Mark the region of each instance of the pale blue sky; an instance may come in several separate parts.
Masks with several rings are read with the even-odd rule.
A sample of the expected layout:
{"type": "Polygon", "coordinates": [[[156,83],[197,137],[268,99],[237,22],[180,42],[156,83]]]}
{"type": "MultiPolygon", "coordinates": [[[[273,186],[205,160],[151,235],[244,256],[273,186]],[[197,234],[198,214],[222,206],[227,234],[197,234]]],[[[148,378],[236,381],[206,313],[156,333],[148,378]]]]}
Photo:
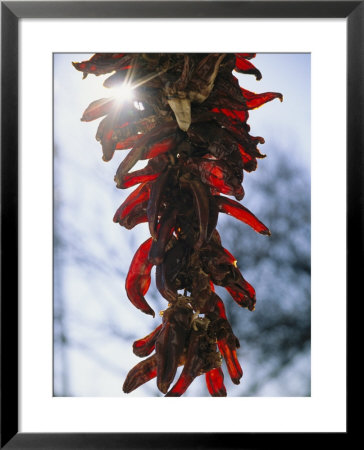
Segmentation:
{"type": "MultiPolygon", "coordinates": [[[[138,322],[138,338],[152,331],[151,319],[142,315],[131,306],[125,295],[124,278],[135,250],[148,235],[148,227],[143,223],[130,232],[113,223],[112,218],[115,211],[129,192],[116,189],[113,180],[115,172],[125,152],[117,152],[114,158],[108,163],[103,162],[100,144],[94,139],[99,120],[89,123],[80,122],[83,111],[93,100],[113,95],[110,91],[102,87],[103,77],[90,76],[82,81],[82,74],[74,69],[71,62],[88,59],[91,54],[54,54],[54,125],[55,159],[55,228],[61,240],[61,251],[55,261],[55,304],[60,301],[64,312],[64,329],[74,346],[62,354],[59,348],[55,347],[55,386],[60,393],[64,389],[65,369],[68,374],[68,391],[69,395],[104,396],[122,396],[121,387],[123,378],[136,361],[131,349],[134,326],[138,322]],[[121,325],[126,339],[113,332],[120,329],[121,325]]],[[[257,82],[254,76],[237,75],[243,88],[259,93],[268,91],[279,92],[285,97],[283,103],[275,100],[250,113],[249,123],[252,135],[265,137],[266,143],[259,148],[268,157],[258,164],[269,164],[277,148],[284,150],[288,159],[293,159],[308,170],[310,166],[310,54],[259,54],[251,61],[262,73],[263,79],[257,82]]],[[[246,174],[244,183],[248,208],[251,196],[249,190],[249,177],[259,177],[259,169],[252,174],[246,174]]],[[[260,395],[284,395],[285,386],[281,384],[270,390],[266,390],[260,395]]],[[[149,384],[131,395],[153,395],[149,384]]],[[[197,380],[191,388],[191,393],[197,392],[197,380]]],[[[160,301],[149,293],[151,303],[160,301]]]]}

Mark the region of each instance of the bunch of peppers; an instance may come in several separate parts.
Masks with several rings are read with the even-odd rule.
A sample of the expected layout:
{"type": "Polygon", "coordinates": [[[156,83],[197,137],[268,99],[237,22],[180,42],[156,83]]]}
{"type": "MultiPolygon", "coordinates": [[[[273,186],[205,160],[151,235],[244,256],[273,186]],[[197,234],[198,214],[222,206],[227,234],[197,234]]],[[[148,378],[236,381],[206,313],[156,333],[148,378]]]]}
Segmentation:
{"type": "Polygon", "coordinates": [[[260,71],[250,62],[255,53],[219,54],[143,54],[97,53],[90,60],[74,64],[76,69],[83,72],[83,76],[111,74],[104,82],[105,88],[128,87],[133,90],[133,99],[121,103],[114,96],[92,102],[85,111],[81,120],[90,121],[103,117],[98,128],[96,138],[101,143],[104,161],[109,161],[117,150],[130,150],[120,164],[115,175],[116,188],[123,189],[137,186],[116,211],[113,221],[128,229],[145,222],[149,223],[150,238],[140,245],[131,263],[126,279],[126,293],[132,304],[141,311],[154,317],[155,313],[145,298],[151,282],[151,268],[156,265],[156,287],[167,302],[167,308],[160,313],[163,322],[148,335],[134,342],[133,352],[144,359],[129,371],[122,390],[129,393],[155,377],[159,390],[167,396],[181,396],[196,377],[204,374],[209,393],[213,396],[227,396],[221,367],[223,358],[232,381],[238,385],[243,373],[237,357],[239,343],[227,318],[223,302],[213,289],[215,285],[224,286],[238,306],[254,311],[256,301],[255,290],[243,277],[232,254],[223,247],[216,227],[219,213],[230,215],[252,227],[258,233],[270,235],[269,229],[250,211],[239,202],[245,196],[242,184],[244,171],[251,172],[257,168],[257,159],[265,157],[257,148],[265,139],[249,135],[248,111],[276,98],[282,99],[282,94],[271,92],[256,94],[241,88],[233,71],[261,78],[260,71]],[[149,160],[143,169],[131,171],[136,163],[142,160],[149,160]],[[178,380],[172,386],[178,366],[184,366],[178,380]]]}

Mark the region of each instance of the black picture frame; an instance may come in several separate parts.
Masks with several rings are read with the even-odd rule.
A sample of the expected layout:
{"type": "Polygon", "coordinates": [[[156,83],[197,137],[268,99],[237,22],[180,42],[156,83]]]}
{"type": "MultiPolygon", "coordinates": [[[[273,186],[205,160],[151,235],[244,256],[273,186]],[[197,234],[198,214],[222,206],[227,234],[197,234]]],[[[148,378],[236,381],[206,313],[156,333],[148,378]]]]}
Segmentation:
{"type": "MultiPolygon", "coordinates": [[[[18,264],[18,49],[18,23],[20,18],[135,18],[346,18],[347,22],[347,241],[347,299],[356,296],[359,283],[363,273],[363,207],[364,191],[363,187],[364,107],[364,1],[166,1],[78,2],[10,1],[1,3],[1,89],[2,93],[1,118],[1,448],[16,449],[86,449],[199,448],[264,448],[279,438],[282,446],[298,441],[298,434],[262,433],[167,433],[104,433],[18,433],[18,426],[18,264]]],[[[338,444],[349,436],[350,426],[348,421],[347,432],[334,434],[338,444]]],[[[327,435],[316,432],[315,439],[316,446],[323,439],[327,446],[327,435]]],[[[301,444],[311,439],[309,432],[299,436],[301,444]]],[[[352,348],[348,345],[348,356],[352,348]]]]}

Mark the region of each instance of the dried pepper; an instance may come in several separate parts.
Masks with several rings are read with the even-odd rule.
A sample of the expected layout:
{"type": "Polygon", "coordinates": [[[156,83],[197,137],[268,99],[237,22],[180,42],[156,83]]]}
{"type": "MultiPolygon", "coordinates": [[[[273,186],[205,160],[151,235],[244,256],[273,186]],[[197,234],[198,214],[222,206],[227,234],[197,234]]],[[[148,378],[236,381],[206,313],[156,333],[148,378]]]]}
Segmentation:
{"type": "Polygon", "coordinates": [[[82,116],[83,122],[102,118],[95,138],[101,143],[104,161],[109,161],[118,150],[130,149],[118,168],[115,176],[116,188],[123,189],[139,185],[116,211],[113,221],[128,229],[147,221],[151,237],[139,247],[131,263],[126,280],[126,293],[132,304],[146,314],[155,315],[145,298],[151,282],[151,268],[156,265],[156,287],[169,304],[162,314],[162,323],[147,336],[134,342],[133,351],[137,356],[146,358],[130,370],[122,387],[127,394],[155,377],[159,390],[167,396],[181,396],[196,377],[205,374],[207,389],[211,396],[227,396],[221,364],[224,359],[232,381],[238,385],[243,373],[236,353],[240,345],[230,326],[222,299],[214,292],[214,285],[224,286],[238,306],[254,310],[256,302],[255,290],[243,277],[232,254],[223,247],[216,228],[219,212],[230,215],[252,227],[259,234],[270,235],[269,229],[250,211],[239,202],[244,196],[243,173],[257,169],[257,159],[265,157],[257,147],[265,139],[249,135],[248,112],[276,98],[282,100],[282,94],[271,92],[256,94],[242,88],[233,73],[252,74],[258,80],[263,76],[251,61],[256,55],[252,53],[222,54],[141,54],[97,53],[90,60],[73,64],[84,76],[111,74],[103,83],[106,88],[129,86],[133,93],[133,100],[119,102],[113,97],[97,100],[91,103],[82,116]],[[130,172],[136,163],[142,160],[149,160],[145,168],[130,172]],[[178,366],[184,366],[180,376],[172,387],[178,366]]]}

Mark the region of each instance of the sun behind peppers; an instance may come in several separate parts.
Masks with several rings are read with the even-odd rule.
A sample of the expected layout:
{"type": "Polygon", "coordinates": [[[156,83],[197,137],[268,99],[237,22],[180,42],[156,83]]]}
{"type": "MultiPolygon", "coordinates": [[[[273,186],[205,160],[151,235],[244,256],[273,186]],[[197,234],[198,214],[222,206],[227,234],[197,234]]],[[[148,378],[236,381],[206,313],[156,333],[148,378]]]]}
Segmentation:
{"type": "Polygon", "coordinates": [[[89,74],[99,75],[113,73],[103,82],[106,88],[129,86],[133,91],[133,101],[120,103],[114,98],[101,99],[91,103],[84,113],[81,120],[90,121],[103,117],[95,137],[101,143],[104,161],[109,161],[117,150],[131,149],[118,167],[115,177],[116,187],[123,189],[138,185],[115,213],[113,221],[130,230],[139,223],[148,222],[151,237],[141,244],[132,260],[126,280],[126,293],[132,304],[143,312],[154,317],[155,313],[145,299],[151,280],[151,268],[156,265],[156,288],[166,300],[166,308],[162,313],[162,323],[147,336],[134,342],[133,351],[139,357],[146,358],[129,371],[122,389],[128,393],[155,377],[160,391],[167,396],[181,396],[196,377],[205,373],[207,389],[212,396],[227,396],[221,367],[223,358],[232,381],[238,385],[243,373],[237,357],[239,342],[227,319],[223,302],[214,291],[214,285],[224,286],[238,306],[254,311],[256,301],[255,290],[243,277],[232,254],[223,247],[216,227],[219,213],[229,214],[264,235],[270,235],[269,229],[251,212],[237,201],[244,198],[243,173],[256,170],[258,158],[264,157],[257,148],[265,139],[249,135],[248,111],[276,98],[283,99],[281,94],[272,92],[256,94],[241,88],[232,71],[254,75],[259,81],[261,74],[250,61],[256,55],[252,53],[222,54],[142,54],[97,53],[90,60],[73,64],[85,77],[89,74]],[[142,170],[131,171],[139,160],[149,160],[142,170]],[[184,366],[178,380],[172,386],[178,366],[184,366]]]}

